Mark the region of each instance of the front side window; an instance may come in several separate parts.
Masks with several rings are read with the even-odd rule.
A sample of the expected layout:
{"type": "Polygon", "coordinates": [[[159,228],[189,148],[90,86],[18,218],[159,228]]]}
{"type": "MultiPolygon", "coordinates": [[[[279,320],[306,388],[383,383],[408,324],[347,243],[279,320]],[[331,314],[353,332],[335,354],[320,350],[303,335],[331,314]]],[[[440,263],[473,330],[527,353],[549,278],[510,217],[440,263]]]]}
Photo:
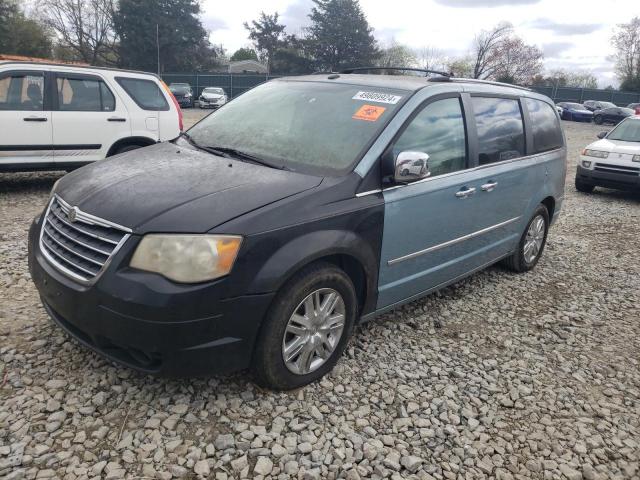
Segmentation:
{"type": "Polygon", "coordinates": [[[139,107],[145,110],[158,111],[162,111],[169,110],[169,106],[163,94],[156,83],[150,80],[134,78],[117,77],[116,80],[139,107]]]}
{"type": "Polygon", "coordinates": [[[536,99],[526,98],[525,100],[531,121],[533,136],[533,153],[540,153],[562,147],[563,143],[562,131],[555,111],[551,106],[544,102],[536,99]]]}
{"type": "Polygon", "coordinates": [[[0,110],[11,111],[43,111],[44,89],[44,76],[40,73],[35,72],[33,73],[21,73],[9,74],[0,78],[0,110]]]}
{"type": "Polygon", "coordinates": [[[95,79],[67,77],[59,75],[57,79],[58,110],[63,111],[115,111],[115,98],[103,81],[95,79]]]}
{"type": "Polygon", "coordinates": [[[525,140],[523,120],[518,100],[501,98],[485,97],[472,97],[473,106],[478,138],[478,159],[479,165],[483,165],[517,158],[525,155],[525,140]]]}
{"type": "Polygon", "coordinates": [[[248,91],[196,124],[188,133],[196,143],[202,146],[232,148],[252,155],[272,165],[306,173],[329,175],[340,175],[349,171],[408,96],[406,91],[327,82],[291,81],[271,81],[248,91]]]}
{"type": "Polygon", "coordinates": [[[466,138],[463,114],[459,98],[448,98],[430,103],[419,112],[408,125],[394,144],[392,149],[394,158],[404,151],[416,151],[426,153],[429,157],[427,167],[431,177],[461,170],[466,168],[466,138]]]}

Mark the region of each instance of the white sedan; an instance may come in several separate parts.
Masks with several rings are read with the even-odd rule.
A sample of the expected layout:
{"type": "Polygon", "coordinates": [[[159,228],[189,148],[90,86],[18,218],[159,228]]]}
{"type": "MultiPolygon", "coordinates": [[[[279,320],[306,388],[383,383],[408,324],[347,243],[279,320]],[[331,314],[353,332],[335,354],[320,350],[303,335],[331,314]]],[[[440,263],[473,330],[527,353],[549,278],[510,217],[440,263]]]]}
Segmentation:
{"type": "Polygon", "coordinates": [[[203,89],[203,90],[199,98],[199,104],[200,108],[210,107],[217,108],[223,105],[227,102],[227,96],[225,92],[222,88],[216,87],[207,87],[203,89]]]}
{"type": "Polygon", "coordinates": [[[625,119],[609,132],[603,132],[598,135],[599,140],[587,146],[583,151],[576,171],[575,186],[578,191],[589,193],[597,186],[609,188],[628,190],[640,190],[640,116],[633,116],[625,119]]]}

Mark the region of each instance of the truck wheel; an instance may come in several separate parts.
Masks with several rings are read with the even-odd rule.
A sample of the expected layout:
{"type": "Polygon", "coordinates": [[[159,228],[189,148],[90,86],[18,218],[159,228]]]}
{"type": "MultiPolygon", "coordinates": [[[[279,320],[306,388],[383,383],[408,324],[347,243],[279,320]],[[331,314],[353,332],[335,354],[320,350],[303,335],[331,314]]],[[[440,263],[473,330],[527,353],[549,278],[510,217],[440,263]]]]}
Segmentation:
{"type": "Polygon", "coordinates": [[[595,186],[584,182],[576,178],[575,181],[575,187],[579,192],[586,193],[592,193],[595,187],[595,186]]]}
{"type": "Polygon", "coordinates": [[[299,272],[280,289],[265,319],[257,342],[252,361],[252,370],[257,383],[270,389],[289,390],[303,386],[321,378],[333,368],[342,354],[355,324],[357,312],[357,299],[354,287],[349,277],[341,270],[332,264],[323,262],[312,265],[299,272]]]}
{"type": "Polygon", "coordinates": [[[519,273],[528,271],[534,268],[541,256],[545,247],[549,224],[549,214],[547,208],[543,205],[539,205],[527,225],[518,245],[516,252],[509,257],[505,258],[501,263],[508,269],[519,273]]]}

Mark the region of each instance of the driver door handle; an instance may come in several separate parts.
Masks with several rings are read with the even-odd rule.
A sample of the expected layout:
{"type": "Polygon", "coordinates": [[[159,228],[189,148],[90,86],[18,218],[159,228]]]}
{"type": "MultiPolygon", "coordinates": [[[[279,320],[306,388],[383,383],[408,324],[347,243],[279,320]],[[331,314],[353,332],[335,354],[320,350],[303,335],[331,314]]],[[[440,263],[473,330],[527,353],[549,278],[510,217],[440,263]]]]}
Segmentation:
{"type": "Polygon", "coordinates": [[[489,192],[493,191],[498,184],[498,182],[489,182],[487,183],[486,183],[481,186],[481,190],[484,191],[489,192]]]}
{"type": "Polygon", "coordinates": [[[109,117],[107,120],[107,121],[112,122],[126,122],[126,119],[121,117],[109,117]]]}
{"type": "Polygon", "coordinates": [[[466,188],[457,192],[456,192],[455,196],[462,199],[466,198],[474,194],[476,190],[477,189],[473,187],[469,188],[464,187],[466,188]]]}
{"type": "Polygon", "coordinates": [[[45,117],[41,117],[31,116],[29,117],[24,117],[23,120],[29,122],[46,122],[47,120],[47,118],[45,117]]]}

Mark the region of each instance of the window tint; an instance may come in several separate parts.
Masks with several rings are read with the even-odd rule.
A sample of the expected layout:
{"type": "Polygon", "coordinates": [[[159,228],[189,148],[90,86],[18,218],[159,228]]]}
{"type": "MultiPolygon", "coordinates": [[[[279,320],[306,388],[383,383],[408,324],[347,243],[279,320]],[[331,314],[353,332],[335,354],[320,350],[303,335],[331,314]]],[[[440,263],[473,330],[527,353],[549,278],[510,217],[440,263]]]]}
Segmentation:
{"type": "Polygon", "coordinates": [[[58,103],[58,110],[63,111],[111,111],[115,110],[115,98],[103,81],[96,79],[76,78],[70,77],[58,76],[57,81],[58,103]]]}
{"type": "Polygon", "coordinates": [[[460,100],[456,98],[449,98],[430,103],[416,115],[395,143],[393,147],[394,159],[402,151],[417,151],[429,154],[428,167],[432,177],[464,169],[466,165],[466,142],[464,122],[460,100]]]}
{"type": "Polygon", "coordinates": [[[533,153],[539,153],[562,147],[563,143],[562,131],[555,112],[551,106],[543,101],[527,98],[525,100],[532,126],[533,136],[533,153]]]}
{"type": "Polygon", "coordinates": [[[118,82],[139,107],[145,110],[151,110],[155,111],[162,110],[169,110],[169,106],[164,96],[155,82],[149,80],[120,77],[116,79],[118,82]]]}
{"type": "Polygon", "coordinates": [[[43,110],[44,89],[44,78],[42,74],[34,73],[30,74],[16,74],[5,76],[0,79],[0,110],[27,111],[39,111],[43,110]]]}
{"type": "Polygon", "coordinates": [[[518,100],[511,99],[480,97],[472,97],[476,125],[478,136],[478,142],[479,164],[482,165],[517,158],[525,154],[525,140],[523,122],[518,100]]]}

